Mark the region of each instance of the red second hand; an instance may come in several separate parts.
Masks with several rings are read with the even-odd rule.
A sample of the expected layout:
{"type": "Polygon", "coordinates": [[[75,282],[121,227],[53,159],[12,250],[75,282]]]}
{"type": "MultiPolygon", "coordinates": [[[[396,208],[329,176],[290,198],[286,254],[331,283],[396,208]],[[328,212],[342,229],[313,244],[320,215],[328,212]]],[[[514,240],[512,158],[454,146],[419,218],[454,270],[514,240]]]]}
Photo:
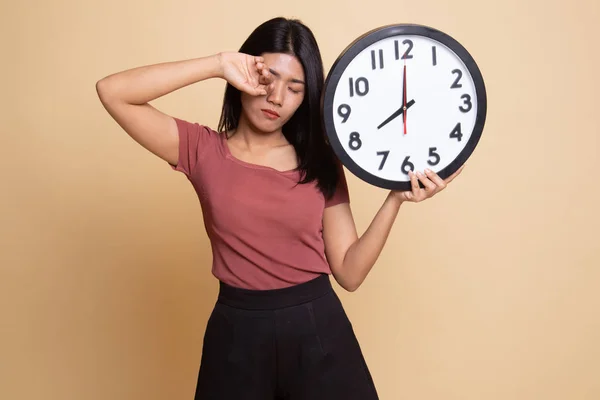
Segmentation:
{"type": "Polygon", "coordinates": [[[404,131],[405,136],[407,133],[407,124],[406,126],[407,118],[407,100],[406,69],[406,58],[404,61],[404,66],[403,77],[404,81],[403,88],[403,113],[404,131]]]}

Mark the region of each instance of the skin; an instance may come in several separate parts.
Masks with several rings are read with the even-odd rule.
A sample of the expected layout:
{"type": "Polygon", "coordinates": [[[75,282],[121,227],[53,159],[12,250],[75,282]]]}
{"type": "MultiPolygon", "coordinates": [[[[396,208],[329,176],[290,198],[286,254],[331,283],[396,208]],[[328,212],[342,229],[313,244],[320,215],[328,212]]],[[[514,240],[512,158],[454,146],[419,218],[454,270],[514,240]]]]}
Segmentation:
{"type": "MultiPolygon", "coordinates": [[[[278,170],[289,170],[297,165],[296,157],[293,147],[286,140],[281,129],[303,102],[305,87],[300,81],[304,81],[304,72],[299,60],[289,54],[264,54],[255,59],[255,65],[250,70],[247,82],[247,87],[243,86],[242,103],[243,111],[236,134],[229,139],[230,149],[235,156],[250,162],[267,165],[278,170]],[[265,108],[275,110],[281,117],[275,120],[266,119],[261,110],[265,108]]],[[[400,208],[406,202],[420,202],[432,197],[444,189],[462,171],[462,167],[455,173],[444,181],[433,171],[428,170],[411,173],[412,191],[390,191],[382,206],[365,232],[359,237],[351,209],[348,203],[325,208],[323,218],[323,233],[326,255],[335,279],[345,290],[354,291],[360,287],[381,253],[400,208]],[[422,181],[425,188],[421,189],[417,181],[422,181]]]]}

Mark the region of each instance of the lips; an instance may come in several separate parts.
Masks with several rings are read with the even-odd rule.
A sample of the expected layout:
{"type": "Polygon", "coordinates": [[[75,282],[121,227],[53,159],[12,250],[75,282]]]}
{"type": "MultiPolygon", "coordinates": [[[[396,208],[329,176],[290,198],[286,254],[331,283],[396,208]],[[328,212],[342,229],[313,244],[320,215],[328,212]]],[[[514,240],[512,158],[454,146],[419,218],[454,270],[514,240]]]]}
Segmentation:
{"type": "Polygon", "coordinates": [[[266,109],[261,109],[261,110],[266,117],[272,119],[276,119],[280,117],[278,113],[272,110],[266,109]]]}

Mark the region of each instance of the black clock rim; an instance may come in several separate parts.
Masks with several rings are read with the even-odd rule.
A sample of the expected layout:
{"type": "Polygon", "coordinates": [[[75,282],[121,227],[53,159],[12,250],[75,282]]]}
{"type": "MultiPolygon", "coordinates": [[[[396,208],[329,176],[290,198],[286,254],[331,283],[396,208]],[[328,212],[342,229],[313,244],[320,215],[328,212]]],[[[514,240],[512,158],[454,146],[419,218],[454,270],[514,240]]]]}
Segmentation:
{"type": "Polygon", "coordinates": [[[367,47],[378,41],[391,36],[404,35],[415,35],[428,37],[442,43],[453,51],[463,62],[469,71],[474,83],[478,107],[475,123],[471,137],[459,155],[448,165],[437,173],[444,180],[458,170],[471,156],[481,137],[485,123],[487,111],[487,98],[484,80],[481,72],[475,60],[462,44],[449,35],[439,30],[425,25],[403,23],[378,27],[361,35],[348,45],[340,54],[333,64],[326,78],[321,98],[321,109],[323,114],[322,123],[329,142],[338,158],[350,171],[361,179],[369,183],[382,188],[394,190],[411,190],[411,182],[389,180],[373,175],[358,165],[345,151],[337,135],[333,118],[333,100],[336,88],[343,72],[352,60],[367,47]]]}

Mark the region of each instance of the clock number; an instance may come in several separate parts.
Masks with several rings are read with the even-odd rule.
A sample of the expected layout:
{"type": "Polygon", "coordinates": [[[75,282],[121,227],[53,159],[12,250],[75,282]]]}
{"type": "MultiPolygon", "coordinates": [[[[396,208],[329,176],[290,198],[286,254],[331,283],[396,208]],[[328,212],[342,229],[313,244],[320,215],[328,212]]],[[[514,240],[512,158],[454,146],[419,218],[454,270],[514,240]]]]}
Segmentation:
{"type": "Polygon", "coordinates": [[[457,74],[457,77],[451,87],[453,89],[458,88],[462,88],[462,84],[459,83],[461,78],[462,78],[462,71],[458,69],[456,69],[452,71],[452,74],[457,74]]]}
{"type": "Polygon", "coordinates": [[[464,105],[468,106],[465,108],[464,109],[462,104],[459,108],[461,112],[465,113],[469,112],[472,108],[472,104],[470,95],[466,94],[463,94],[460,98],[464,100],[464,105]]]}
{"type": "Polygon", "coordinates": [[[383,151],[377,152],[378,157],[379,156],[383,156],[381,163],[378,169],[381,170],[382,170],[390,152],[389,150],[387,151],[383,151]]]}
{"type": "Polygon", "coordinates": [[[355,83],[353,78],[349,78],[350,96],[351,98],[352,96],[353,98],[355,90],[359,96],[363,96],[367,94],[369,91],[369,83],[367,79],[363,77],[359,77],[355,83]],[[361,88],[361,84],[362,82],[362,86],[361,88]]]}
{"type": "MultiPolygon", "coordinates": [[[[373,70],[377,69],[376,55],[376,51],[375,50],[371,50],[371,62],[372,68],[373,70]]],[[[384,64],[383,51],[382,49],[379,49],[378,54],[379,52],[379,68],[382,69],[384,68],[384,64]]]]}
{"type": "Polygon", "coordinates": [[[432,60],[433,66],[436,66],[437,64],[437,57],[436,46],[432,46],[432,60]]]}
{"type": "Polygon", "coordinates": [[[362,146],[362,142],[360,139],[360,134],[357,132],[352,132],[350,135],[349,147],[353,150],[358,150],[362,146]]]}
{"type": "MultiPolygon", "coordinates": [[[[413,47],[413,43],[411,40],[407,39],[402,42],[402,44],[407,45],[408,45],[408,48],[404,54],[401,58],[402,59],[412,59],[413,57],[414,56],[409,54],[413,47]]],[[[395,58],[397,61],[400,57],[399,56],[399,45],[398,40],[394,40],[395,50],[395,58]]]]}
{"type": "Polygon", "coordinates": [[[341,104],[338,108],[338,115],[343,118],[342,123],[345,123],[349,117],[351,113],[351,108],[349,105],[345,104],[341,104]]]}
{"type": "Polygon", "coordinates": [[[409,171],[414,171],[414,164],[409,161],[410,156],[407,156],[404,160],[401,167],[402,172],[403,172],[408,175],[409,171]]]}
{"type": "Polygon", "coordinates": [[[431,147],[429,150],[429,155],[430,159],[432,156],[434,159],[434,161],[428,160],[427,163],[432,166],[433,166],[437,165],[440,161],[440,155],[436,152],[437,148],[435,147],[431,147]]]}
{"type": "Polygon", "coordinates": [[[462,124],[458,123],[457,124],[450,134],[449,137],[451,138],[455,138],[460,142],[462,139],[463,133],[462,135],[461,129],[461,125],[462,124]]]}
{"type": "Polygon", "coordinates": [[[402,57],[402,59],[412,59],[413,57],[414,56],[409,54],[413,47],[413,43],[412,41],[407,39],[402,42],[403,44],[408,45],[408,48],[402,57]]]}

